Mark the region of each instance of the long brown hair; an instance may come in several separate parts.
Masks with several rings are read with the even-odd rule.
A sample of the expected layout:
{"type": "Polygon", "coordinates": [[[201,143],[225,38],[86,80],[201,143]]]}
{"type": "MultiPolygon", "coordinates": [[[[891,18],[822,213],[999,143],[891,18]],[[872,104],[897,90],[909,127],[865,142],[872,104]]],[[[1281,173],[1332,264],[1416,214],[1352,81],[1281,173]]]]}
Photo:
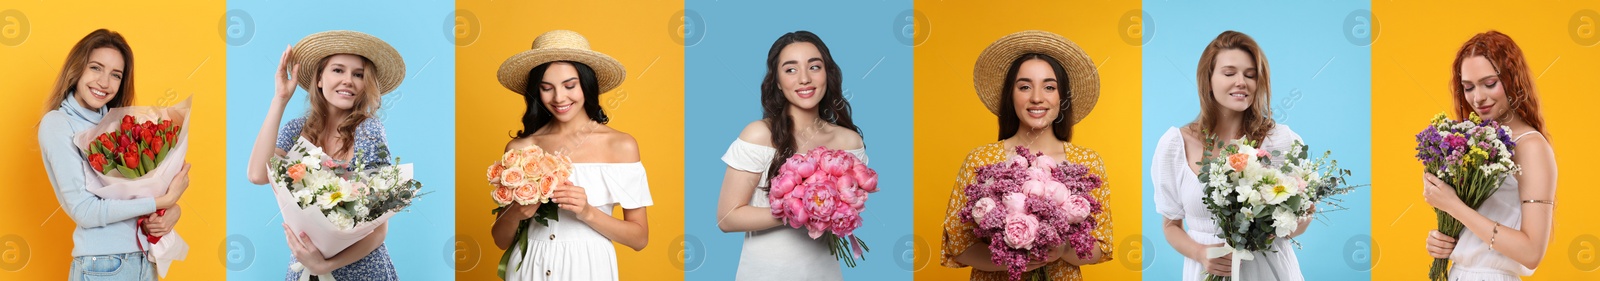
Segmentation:
{"type": "Polygon", "coordinates": [[[1201,108],[1199,115],[1190,125],[1198,125],[1202,131],[1214,133],[1221,115],[1219,111],[1224,110],[1215,99],[1211,89],[1211,76],[1216,65],[1216,57],[1224,50],[1240,50],[1252,56],[1257,67],[1257,90],[1252,94],[1255,98],[1250,107],[1244,110],[1240,126],[1243,136],[1258,143],[1262,142],[1266,136],[1275,125],[1270,108],[1270,99],[1271,95],[1269,69],[1267,59],[1259,45],[1249,36],[1240,32],[1230,30],[1221,33],[1203,50],[1197,69],[1197,77],[1198,95],[1201,108]]]}
{"type": "Polygon", "coordinates": [[[372,61],[358,55],[362,59],[364,71],[364,77],[360,78],[366,83],[365,87],[353,104],[349,114],[341,119],[333,120],[334,116],[325,116],[332,112],[332,104],[325,99],[320,85],[322,73],[327,66],[332,55],[319,59],[315,69],[318,73],[312,76],[311,87],[308,91],[308,98],[311,104],[306,115],[306,122],[302,129],[301,135],[311,142],[319,145],[323,145],[324,136],[319,134],[325,126],[336,121],[335,134],[331,136],[342,142],[339,152],[352,152],[355,130],[363,122],[375,115],[381,101],[380,84],[383,80],[378,77],[382,72],[378,71],[372,61]]]}
{"type": "Polygon", "coordinates": [[[778,84],[777,76],[779,64],[779,56],[783,48],[794,43],[811,43],[817,48],[823,60],[827,80],[824,94],[818,104],[818,115],[825,121],[861,134],[861,130],[852,122],[850,102],[842,96],[842,73],[827,47],[818,36],[808,31],[801,30],[784,34],[773,43],[770,49],[766,63],[766,72],[761,85],[761,100],[763,111],[763,118],[768,124],[772,143],[776,151],[769,168],[768,180],[778,175],[777,172],[790,156],[797,152],[797,142],[793,132],[794,122],[788,110],[790,104],[778,84]]]}
{"type": "Polygon", "coordinates": [[[1037,59],[1046,62],[1051,68],[1058,82],[1058,117],[1052,121],[1052,134],[1058,140],[1066,142],[1071,141],[1073,124],[1069,119],[1073,114],[1070,80],[1064,67],[1054,58],[1044,54],[1034,53],[1029,53],[1018,57],[1010,64],[1001,90],[998,117],[999,128],[998,135],[998,140],[1004,140],[1013,136],[1018,132],[1021,126],[1021,121],[1015,110],[1014,101],[1015,86],[1018,73],[1022,64],[1027,61],[1037,59]]]}
{"type": "Polygon", "coordinates": [[[110,108],[128,106],[134,98],[135,91],[132,86],[134,79],[134,57],[130,46],[119,33],[105,29],[98,29],[88,34],[75,44],[69,52],[44,107],[45,111],[53,110],[59,107],[63,100],[67,99],[67,92],[72,91],[77,85],[88,63],[90,55],[93,50],[101,48],[113,48],[120,52],[124,60],[123,76],[117,94],[104,106],[110,108]]]}
{"type": "Polygon", "coordinates": [[[1544,123],[1539,105],[1539,99],[1527,63],[1521,50],[1509,36],[1494,30],[1477,34],[1461,45],[1452,65],[1451,88],[1456,118],[1465,119],[1473,110],[1465,96],[1461,78],[1461,67],[1465,59],[1476,56],[1482,56],[1489,60],[1497,73],[1512,111],[1537,131],[1544,133],[1544,123]]]}

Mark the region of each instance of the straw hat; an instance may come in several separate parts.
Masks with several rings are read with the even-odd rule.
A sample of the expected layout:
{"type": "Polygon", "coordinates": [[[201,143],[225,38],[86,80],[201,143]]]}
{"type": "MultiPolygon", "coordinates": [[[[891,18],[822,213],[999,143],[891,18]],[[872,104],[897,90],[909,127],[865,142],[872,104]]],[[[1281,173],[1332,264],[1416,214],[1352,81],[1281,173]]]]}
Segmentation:
{"type": "Polygon", "coordinates": [[[1053,58],[1060,62],[1068,75],[1066,79],[1070,85],[1071,121],[1076,124],[1088,115],[1096,104],[1099,94],[1099,81],[1097,71],[1089,56],[1075,43],[1059,35],[1045,31],[1029,30],[1011,34],[999,39],[986,48],[979,56],[974,71],[974,84],[978,96],[991,113],[999,115],[1001,89],[1007,72],[1012,62],[1023,55],[1031,53],[1043,54],[1053,58]]]}
{"type": "Polygon", "coordinates": [[[338,54],[351,54],[361,56],[371,61],[376,69],[380,94],[386,94],[394,90],[404,79],[406,71],[404,62],[400,55],[391,45],[369,34],[346,30],[335,30],[315,33],[305,37],[292,47],[291,60],[302,67],[294,78],[300,87],[311,93],[316,86],[312,84],[313,76],[322,71],[315,66],[319,61],[326,57],[338,54]]]}
{"type": "Polygon", "coordinates": [[[625,79],[626,71],[621,63],[607,55],[591,50],[587,39],[576,32],[568,30],[553,30],[540,35],[533,41],[531,50],[521,52],[510,57],[503,62],[497,73],[498,79],[503,86],[514,92],[525,94],[529,73],[533,68],[546,63],[558,61],[567,61],[583,63],[595,71],[600,93],[605,93],[617,87],[625,79]]]}

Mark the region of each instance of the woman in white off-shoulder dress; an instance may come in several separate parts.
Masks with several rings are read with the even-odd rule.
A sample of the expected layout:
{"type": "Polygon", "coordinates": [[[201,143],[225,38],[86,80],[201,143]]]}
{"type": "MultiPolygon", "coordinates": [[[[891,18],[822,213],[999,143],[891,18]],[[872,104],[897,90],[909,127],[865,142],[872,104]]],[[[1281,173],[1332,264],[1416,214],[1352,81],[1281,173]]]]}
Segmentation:
{"type": "Polygon", "coordinates": [[[743,232],[745,236],[735,280],[842,280],[843,276],[838,261],[828,250],[827,241],[812,239],[805,230],[789,227],[771,214],[767,198],[768,183],[776,170],[792,155],[818,147],[847,151],[865,163],[867,158],[860,132],[851,119],[849,102],[842,95],[840,69],[819,37],[807,31],[797,31],[782,35],[770,48],[760,95],[765,117],[746,126],[722,158],[727,165],[718,203],[718,227],[725,232],[743,232]]]}
{"type": "Polygon", "coordinates": [[[586,39],[575,32],[556,29],[535,38],[535,49],[516,54],[503,63],[498,77],[503,86],[522,95],[528,107],[522,119],[524,127],[506,146],[507,151],[536,145],[548,152],[570,156],[574,164],[570,182],[556,187],[549,202],[526,205],[512,203],[496,220],[491,231],[498,247],[512,252],[505,269],[506,280],[619,280],[619,266],[613,242],[641,251],[648,243],[647,207],[653,204],[645,169],[639,156],[638,145],[632,136],[605,125],[610,121],[598,103],[600,94],[615,88],[626,75],[620,63],[606,55],[590,50],[586,39]],[[558,204],[558,217],[547,224],[528,223],[526,241],[514,241],[519,222],[533,217],[541,204],[558,204]],[[621,207],[623,215],[620,220],[612,215],[616,207],[621,207]],[[526,252],[515,245],[526,242],[526,252]]]}

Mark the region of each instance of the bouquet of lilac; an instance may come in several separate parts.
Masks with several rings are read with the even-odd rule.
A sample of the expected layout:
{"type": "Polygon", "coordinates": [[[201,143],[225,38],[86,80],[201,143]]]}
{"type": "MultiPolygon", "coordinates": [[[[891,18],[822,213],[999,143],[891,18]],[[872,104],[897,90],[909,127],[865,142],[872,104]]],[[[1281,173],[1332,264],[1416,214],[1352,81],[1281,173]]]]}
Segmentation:
{"type": "MultiPolygon", "coordinates": [[[[1441,112],[1433,117],[1426,128],[1417,135],[1416,158],[1423,163],[1426,171],[1449,183],[1465,204],[1475,209],[1482,205],[1486,199],[1496,191],[1504,180],[1520,171],[1520,167],[1511,160],[1516,143],[1510,137],[1509,128],[1491,120],[1483,120],[1475,113],[1470,114],[1466,120],[1450,120],[1441,112]]],[[[1460,221],[1435,208],[1439,232],[1457,239],[1465,227],[1460,221]]],[[[1448,259],[1435,259],[1432,263],[1429,276],[1430,280],[1447,280],[1448,259]]]]}
{"type": "MultiPolygon", "coordinates": [[[[1011,280],[1020,280],[1029,262],[1044,261],[1050,249],[1069,244],[1080,259],[1092,257],[1096,239],[1090,234],[1098,223],[1091,216],[1103,212],[1102,204],[1089,194],[1102,185],[1102,179],[1083,165],[1057,161],[1052,158],[1019,146],[1007,161],[983,166],[976,169],[976,182],[965,187],[965,194],[968,200],[960,213],[960,220],[976,224],[974,231],[976,235],[988,241],[993,262],[1007,267],[1011,280]]],[[[1034,277],[1044,276],[1042,269],[1029,272],[1034,277]]]]}

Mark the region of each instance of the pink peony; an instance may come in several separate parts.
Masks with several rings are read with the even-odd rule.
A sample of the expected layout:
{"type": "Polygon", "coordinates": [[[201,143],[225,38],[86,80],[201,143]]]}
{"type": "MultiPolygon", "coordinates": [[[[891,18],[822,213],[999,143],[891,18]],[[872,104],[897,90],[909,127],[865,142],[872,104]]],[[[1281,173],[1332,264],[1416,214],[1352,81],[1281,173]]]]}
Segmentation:
{"type": "Polygon", "coordinates": [[[1031,248],[1038,232],[1038,219],[1030,214],[1012,214],[1005,217],[1003,239],[1007,246],[1014,248],[1023,249],[1031,248]]]}
{"type": "Polygon", "coordinates": [[[799,181],[793,173],[780,173],[772,179],[770,183],[769,194],[770,197],[784,197],[800,183],[799,181]]]}
{"type": "Polygon", "coordinates": [[[874,170],[867,168],[865,164],[858,161],[852,169],[852,172],[860,186],[860,188],[869,192],[874,192],[878,191],[877,184],[877,174],[874,170]]]}
{"type": "Polygon", "coordinates": [[[794,165],[794,171],[800,178],[809,178],[817,171],[817,164],[807,159],[798,157],[798,154],[797,157],[791,158],[785,164],[785,166],[794,165]]]}
{"type": "Polygon", "coordinates": [[[992,198],[984,197],[975,202],[971,210],[973,219],[977,221],[982,221],[984,217],[995,211],[996,205],[995,201],[992,198]]]}
{"type": "Polygon", "coordinates": [[[1028,180],[1023,183],[1021,187],[1022,193],[1031,196],[1043,198],[1048,198],[1045,187],[1045,183],[1038,180],[1028,180]]]}
{"type": "Polygon", "coordinates": [[[1004,195],[1002,201],[1008,216],[1013,215],[1018,215],[1027,213],[1026,206],[1026,195],[1021,193],[1009,193],[1004,195]]]}
{"type": "Polygon", "coordinates": [[[1051,157],[1047,155],[1040,155],[1032,162],[1032,167],[1054,167],[1060,163],[1056,161],[1051,157]]]}
{"type": "Polygon", "coordinates": [[[1063,215],[1069,223],[1077,223],[1082,221],[1090,215],[1091,209],[1091,204],[1089,200],[1083,196],[1070,196],[1064,205],[1065,207],[1063,215]]]}

